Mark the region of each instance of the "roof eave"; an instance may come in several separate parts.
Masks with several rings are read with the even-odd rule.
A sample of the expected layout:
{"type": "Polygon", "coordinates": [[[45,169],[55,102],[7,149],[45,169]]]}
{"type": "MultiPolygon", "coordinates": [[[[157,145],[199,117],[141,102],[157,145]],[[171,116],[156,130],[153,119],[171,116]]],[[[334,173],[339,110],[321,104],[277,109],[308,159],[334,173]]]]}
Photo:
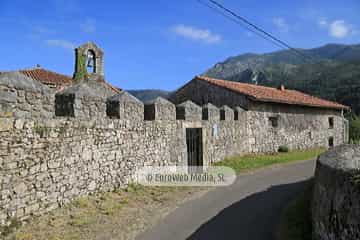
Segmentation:
{"type": "Polygon", "coordinates": [[[329,106],[313,104],[309,104],[293,102],[277,101],[272,99],[256,98],[252,96],[248,97],[253,101],[257,102],[276,103],[281,104],[294,105],[298,106],[311,107],[327,109],[346,110],[350,110],[351,108],[347,106],[343,105],[339,106],[329,106]]]}

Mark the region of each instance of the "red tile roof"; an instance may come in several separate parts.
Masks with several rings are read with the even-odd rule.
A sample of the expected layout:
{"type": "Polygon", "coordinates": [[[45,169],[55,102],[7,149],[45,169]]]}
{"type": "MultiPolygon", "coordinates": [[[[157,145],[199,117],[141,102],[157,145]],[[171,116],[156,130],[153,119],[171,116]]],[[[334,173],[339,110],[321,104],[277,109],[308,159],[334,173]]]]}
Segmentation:
{"type": "Polygon", "coordinates": [[[297,105],[316,107],[326,108],[341,109],[349,109],[349,107],[338,103],[322,99],[312,96],[306,94],[295,90],[281,89],[274,88],[256,85],[237,82],[223,80],[205,77],[201,76],[197,76],[196,79],[208,82],[208,83],[228,89],[245,95],[249,97],[254,101],[267,102],[281,103],[297,105]]]}
{"type": "MultiPolygon", "coordinates": [[[[72,78],[68,76],[51,71],[47,70],[38,67],[36,68],[24,70],[20,70],[21,73],[27,76],[44,84],[48,84],[55,85],[61,88],[62,87],[70,85],[74,83],[72,78]]],[[[117,93],[121,91],[121,89],[114,86],[104,80],[104,84],[110,89],[117,93]]]]}
{"type": "Polygon", "coordinates": [[[47,70],[40,68],[33,68],[35,69],[20,70],[20,72],[27,76],[44,84],[50,84],[62,86],[67,85],[71,85],[73,81],[71,77],[61,74],[47,70]]]}

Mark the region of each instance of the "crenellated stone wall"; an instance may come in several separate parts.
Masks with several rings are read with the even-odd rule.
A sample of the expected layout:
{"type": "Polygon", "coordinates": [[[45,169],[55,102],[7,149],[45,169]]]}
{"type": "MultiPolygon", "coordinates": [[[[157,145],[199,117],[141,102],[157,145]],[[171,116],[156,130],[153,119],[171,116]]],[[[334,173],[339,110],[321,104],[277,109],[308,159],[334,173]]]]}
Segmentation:
{"type": "Polygon", "coordinates": [[[101,81],[82,81],[55,94],[31,79],[16,73],[8,75],[0,75],[0,223],[5,224],[12,218],[25,219],[33,215],[39,215],[58,207],[77,197],[98,191],[108,190],[125,186],[132,178],[132,174],[141,166],[188,165],[186,139],[186,128],[202,128],[203,160],[205,166],[229,156],[257,152],[266,152],[277,151],[280,145],[286,145],[293,149],[302,149],[328,146],[329,137],[333,137],[334,146],[345,142],[344,119],[339,111],[305,108],[265,105],[260,108],[246,111],[238,106],[234,105],[236,101],[246,101],[233,95],[229,97],[228,106],[218,104],[227,96],[220,93],[216,103],[200,106],[189,100],[180,103],[176,105],[164,99],[159,99],[146,105],[125,91],[116,94],[101,81]],[[334,126],[329,130],[328,117],[334,117],[334,126]],[[28,96],[36,96],[35,100],[28,96]]]}
{"type": "Polygon", "coordinates": [[[187,165],[186,139],[185,130],[190,127],[199,127],[203,130],[204,165],[220,160],[229,155],[240,154],[247,151],[247,144],[241,140],[246,139],[245,121],[222,121],[216,123],[216,134],[213,129],[214,123],[205,121],[168,121],[164,120],[140,121],[109,119],[87,121],[66,119],[30,120],[7,118],[0,118],[0,162],[1,166],[0,199],[0,222],[4,223],[11,218],[25,219],[32,215],[39,215],[62,205],[79,196],[102,190],[110,190],[124,186],[129,182],[134,171],[141,166],[187,165]]]}

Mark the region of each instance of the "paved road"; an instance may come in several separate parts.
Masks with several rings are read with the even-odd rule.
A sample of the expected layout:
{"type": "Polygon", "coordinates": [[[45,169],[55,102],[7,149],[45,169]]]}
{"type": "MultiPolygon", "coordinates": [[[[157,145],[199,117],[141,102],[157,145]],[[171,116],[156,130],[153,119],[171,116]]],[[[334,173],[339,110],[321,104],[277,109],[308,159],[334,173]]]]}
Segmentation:
{"type": "Polygon", "coordinates": [[[193,240],[230,240],[234,239],[249,240],[270,240],[274,239],[273,234],[279,219],[282,207],[294,198],[296,194],[303,190],[306,184],[306,180],[312,177],[314,172],[315,161],[308,161],[287,165],[268,168],[252,173],[243,174],[239,176],[233,185],[226,187],[220,187],[207,193],[200,198],[189,201],[183,204],[173,212],[171,213],[159,224],[138,237],[138,240],[182,240],[186,239],[193,240]]]}

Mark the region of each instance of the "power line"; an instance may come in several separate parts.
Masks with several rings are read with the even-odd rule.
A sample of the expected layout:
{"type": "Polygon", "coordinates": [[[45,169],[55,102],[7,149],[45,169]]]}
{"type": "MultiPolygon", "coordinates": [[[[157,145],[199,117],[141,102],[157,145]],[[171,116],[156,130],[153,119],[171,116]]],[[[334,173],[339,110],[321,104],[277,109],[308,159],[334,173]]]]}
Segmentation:
{"type": "MultiPolygon", "coordinates": [[[[257,32],[262,34],[262,35],[268,37],[266,38],[262,37],[267,40],[271,39],[272,43],[276,42],[276,45],[279,46],[279,44],[284,48],[288,49],[300,56],[305,60],[315,60],[310,56],[294,48],[284,41],[281,40],[252,23],[250,21],[243,17],[237,14],[233,11],[227,8],[221,4],[213,0],[207,0],[211,3],[226,12],[234,17],[240,21],[248,25],[252,28],[256,30],[257,32]]],[[[224,16],[224,13],[221,14],[224,16]]],[[[229,18],[229,16],[226,17],[229,18]]]]}
{"type": "Polygon", "coordinates": [[[246,25],[240,21],[236,19],[231,17],[232,16],[227,15],[223,12],[213,6],[212,6],[201,0],[197,0],[199,3],[210,9],[235,23],[240,25],[245,28],[249,31],[268,41],[270,41],[281,49],[287,50],[288,48],[285,47],[276,42],[260,33],[259,32],[254,30],[246,25]]]}

